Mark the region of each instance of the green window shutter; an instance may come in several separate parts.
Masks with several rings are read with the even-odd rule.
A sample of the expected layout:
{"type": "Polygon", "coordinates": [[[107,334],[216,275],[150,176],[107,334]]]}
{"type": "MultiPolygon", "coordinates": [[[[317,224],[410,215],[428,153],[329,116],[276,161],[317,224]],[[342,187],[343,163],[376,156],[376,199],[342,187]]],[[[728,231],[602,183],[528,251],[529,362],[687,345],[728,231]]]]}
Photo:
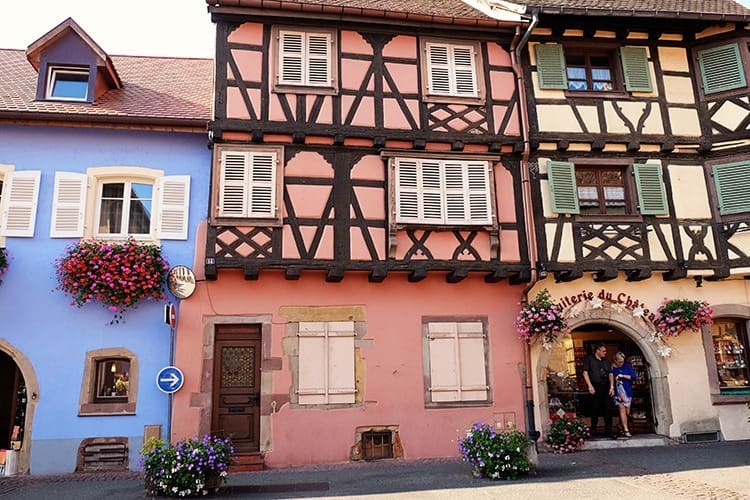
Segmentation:
{"type": "Polygon", "coordinates": [[[580,213],[575,175],[574,164],[569,162],[549,161],[547,166],[552,206],[552,210],[556,213],[561,213],[576,214],[580,213]]]}
{"type": "Polygon", "coordinates": [[[568,88],[564,55],[562,46],[558,44],[537,44],[535,47],[537,70],[540,88],[545,89],[566,89],[568,88]]]}
{"type": "Polygon", "coordinates": [[[635,164],[633,165],[639,201],[640,213],[644,215],[662,215],[668,213],[668,208],[666,194],[662,177],[662,167],[658,164],[635,164]]]}
{"type": "Polygon", "coordinates": [[[720,215],[726,215],[750,212],[750,183],[748,180],[748,174],[750,174],[750,162],[744,161],[718,165],[713,165],[713,175],[718,197],[720,215]]]}
{"type": "Polygon", "coordinates": [[[620,47],[620,55],[625,81],[625,86],[628,91],[641,92],[651,92],[653,89],[652,85],[647,53],[646,49],[642,47],[620,47]]]}
{"type": "Polygon", "coordinates": [[[704,93],[708,94],[746,87],[746,80],[738,43],[733,43],[698,51],[698,58],[702,79],[704,93]]]}

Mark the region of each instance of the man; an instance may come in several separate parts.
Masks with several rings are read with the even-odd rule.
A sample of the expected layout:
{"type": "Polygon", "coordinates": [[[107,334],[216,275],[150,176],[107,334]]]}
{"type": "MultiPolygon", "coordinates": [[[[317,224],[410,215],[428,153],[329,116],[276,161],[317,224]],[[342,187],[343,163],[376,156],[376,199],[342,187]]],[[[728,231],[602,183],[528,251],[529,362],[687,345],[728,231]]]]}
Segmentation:
{"type": "Polygon", "coordinates": [[[592,435],[596,433],[599,416],[602,416],[604,421],[604,434],[610,438],[614,438],[612,431],[612,418],[610,408],[610,401],[614,393],[614,379],[611,370],[611,365],[606,356],[606,345],[599,343],[595,346],[593,355],[589,355],[585,358],[583,368],[583,375],[591,395],[591,429],[592,435]]]}

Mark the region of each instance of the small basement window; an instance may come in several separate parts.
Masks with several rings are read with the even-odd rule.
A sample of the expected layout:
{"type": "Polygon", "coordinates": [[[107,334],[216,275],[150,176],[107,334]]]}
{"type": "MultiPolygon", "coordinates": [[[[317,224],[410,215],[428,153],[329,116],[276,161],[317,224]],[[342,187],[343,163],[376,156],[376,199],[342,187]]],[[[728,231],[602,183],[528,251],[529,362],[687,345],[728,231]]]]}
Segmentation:
{"type": "Polygon", "coordinates": [[[362,434],[362,440],[363,458],[367,460],[388,459],[393,458],[393,450],[392,433],[389,431],[373,431],[371,432],[366,432],[362,434]]]}
{"type": "Polygon", "coordinates": [[[81,68],[74,68],[52,67],[49,70],[49,76],[47,84],[47,99],[53,99],[79,101],[86,101],[88,97],[89,77],[89,70],[81,68]]]}

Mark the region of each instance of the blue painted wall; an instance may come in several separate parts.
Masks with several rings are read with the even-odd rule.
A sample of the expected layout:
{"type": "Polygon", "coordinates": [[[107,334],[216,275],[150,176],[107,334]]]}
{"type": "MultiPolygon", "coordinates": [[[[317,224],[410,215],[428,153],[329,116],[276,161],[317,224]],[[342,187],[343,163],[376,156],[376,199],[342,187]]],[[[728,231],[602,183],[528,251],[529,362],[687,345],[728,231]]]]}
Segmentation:
{"type": "Polygon", "coordinates": [[[156,388],[155,377],[158,370],[169,363],[170,329],[163,321],[163,303],[147,302],[125,313],[125,323],[109,325],[112,314],[97,302],[79,308],[70,305],[70,297],[56,290],[55,262],[76,239],[49,238],[55,171],[84,172],[90,167],[115,166],[137,166],[164,170],[165,175],[187,175],[191,177],[190,191],[189,236],[187,241],[161,240],[162,252],[171,266],[182,264],[193,267],[196,227],[207,216],[210,158],[206,135],[149,132],[18,126],[0,126],[0,164],[13,164],[16,170],[42,170],[34,238],[7,237],[5,245],[10,255],[10,266],[0,285],[0,340],[17,350],[30,361],[39,383],[38,401],[31,431],[30,472],[34,474],[69,472],[75,470],[77,450],[83,438],[124,436],[129,438],[131,468],[136,468],[145,425],[161,424],[166,433],[168,418],[168,397],[156,388]],[[87,350],[119,347],[128,349],[137,356],[139,364],[139,383],[136,415],[79,417],[78,410],[87,350]]]}

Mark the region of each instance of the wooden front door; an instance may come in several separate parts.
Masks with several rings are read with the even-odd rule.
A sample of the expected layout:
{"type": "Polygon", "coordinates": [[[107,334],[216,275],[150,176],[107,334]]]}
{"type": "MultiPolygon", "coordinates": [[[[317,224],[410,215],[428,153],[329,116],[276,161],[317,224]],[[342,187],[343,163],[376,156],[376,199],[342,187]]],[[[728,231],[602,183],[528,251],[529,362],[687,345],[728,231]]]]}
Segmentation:
{"type": "Polygon", "coordinates": [[[213,381],[212,433],[232,439],[236,454],[259,452],[260,439],[259,433],[260,423],[260,378],[261,340],[260,325],[217,325],[215,339],[213,381]]]}

